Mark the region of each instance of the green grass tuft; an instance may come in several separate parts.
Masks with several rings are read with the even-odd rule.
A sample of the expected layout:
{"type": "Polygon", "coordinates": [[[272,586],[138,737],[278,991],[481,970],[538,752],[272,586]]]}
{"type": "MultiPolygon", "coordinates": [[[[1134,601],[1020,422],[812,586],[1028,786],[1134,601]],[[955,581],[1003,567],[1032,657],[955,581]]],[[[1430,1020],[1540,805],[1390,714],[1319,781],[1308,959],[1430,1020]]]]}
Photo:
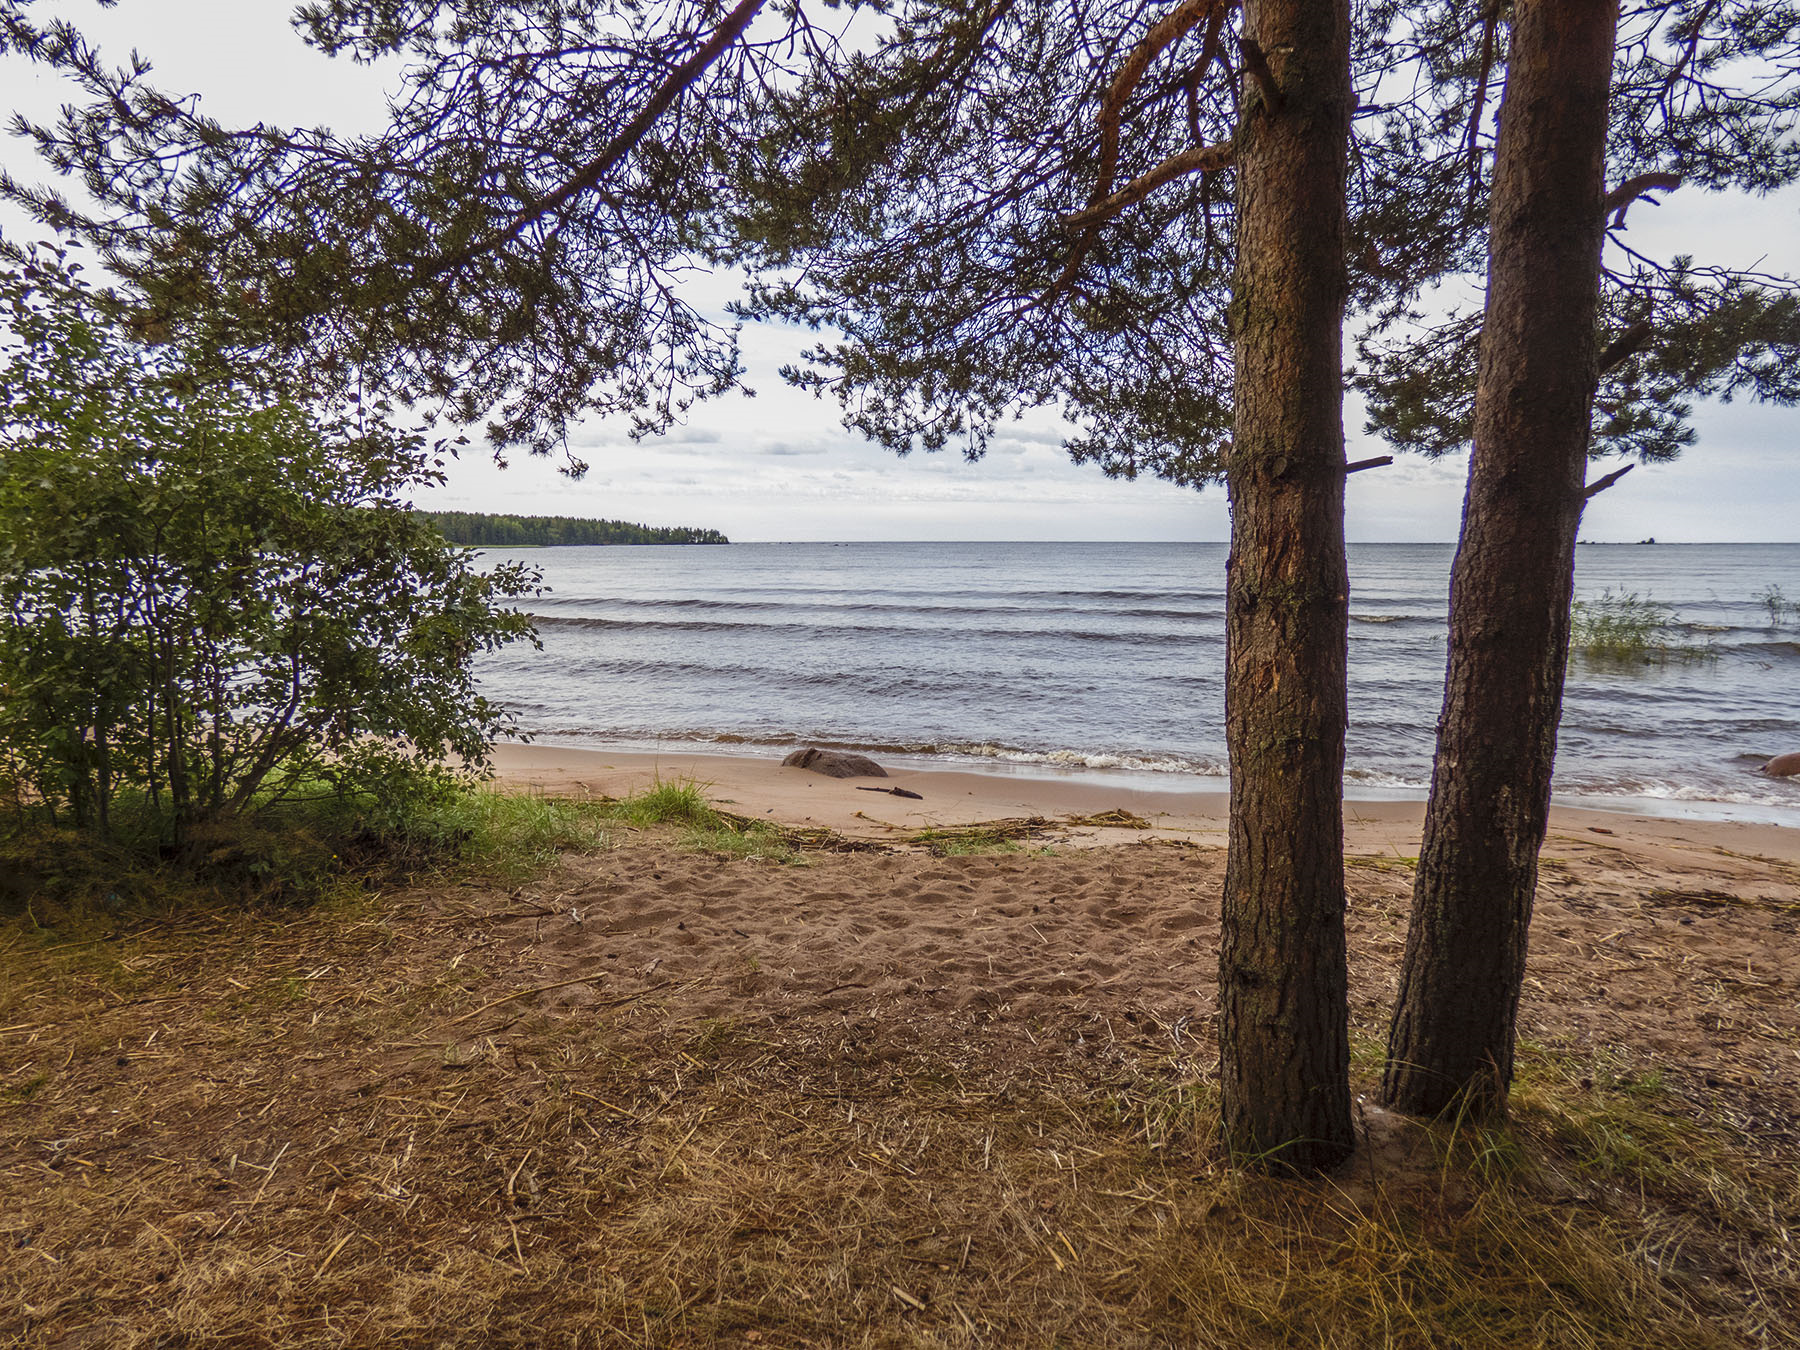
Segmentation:
{"type": "Polygon", "coordinates": [[[469,867],[507,881],[520,881],[549,867],[560,852],[604,850],[610,842],[604,827],[607,812],[598,804],[572,799],[483,789],[459,793],[417,813],[407,824],[412,837],[426,855],[448,853],[459,867],[469,867]]]}
{"type": "Polygon", "coordinates": [[[706,799],[702,785],[693,780],[658,780],[645,791],[609,804],[607,809],[614,817],[632,825],[681,824],[705,830],[720,829],[721,818],[706,799]]]}
{"type": "Polygon", "coordinates": [[[1778,629],[1782,624],[1785,616],[1790,613],[1800,616],[1800,605],[1788,601],[1780,586],[1775,584],[1771,584],[1755,597],[1768,613],[1768,627],[1772,630],[1778,629]]]}
{"type": "Polygon", "coordinates": [[[924,844],[930,853],[939,857],[982,856],[1019,853],[1024,850],[1018,841],[1001,834],[966,827],[952,830],[926,830],[913,837],[913,842],[924,844]]]}
{"type": "Polygon", "coordinates": [[[1609,587],[1595,600],[1576,600],[1571,611],[1570,647],[1592,663],[1623,666],[1712,659],[1717,657],[1711,646],[1697,646],[1676,640],[1676,611],[1646,595],[1640,598],[1635,592],[1613,592],[1609,587]]]}

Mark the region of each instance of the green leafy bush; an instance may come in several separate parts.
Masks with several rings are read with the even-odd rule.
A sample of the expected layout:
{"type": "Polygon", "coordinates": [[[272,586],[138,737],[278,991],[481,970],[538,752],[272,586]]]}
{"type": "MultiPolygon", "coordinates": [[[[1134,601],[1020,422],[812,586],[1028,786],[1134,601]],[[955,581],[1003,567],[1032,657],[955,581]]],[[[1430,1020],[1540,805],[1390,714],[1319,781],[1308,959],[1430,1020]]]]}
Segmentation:
{"type": "Polygon", "coordinates": [[[440,476],[421,436],[394,430],[381,408],[309,409],[242,380],[209,373],[178,349],[140,344],[61,251],[38,248],[0,270],[0,572],[0,762],[14,809],[111,835],[121,799],[141,804],[167,843],[180,845],[198,825],[270,808],[297,791],[390,796],[428,765],[481,765],[508,715],[476,692],[471,667],[475,654],[533,634],[528,616],[501,603],[535,591],[537,574],[515,563],[485,573],[409,510],[403,494],[440,476]]]}

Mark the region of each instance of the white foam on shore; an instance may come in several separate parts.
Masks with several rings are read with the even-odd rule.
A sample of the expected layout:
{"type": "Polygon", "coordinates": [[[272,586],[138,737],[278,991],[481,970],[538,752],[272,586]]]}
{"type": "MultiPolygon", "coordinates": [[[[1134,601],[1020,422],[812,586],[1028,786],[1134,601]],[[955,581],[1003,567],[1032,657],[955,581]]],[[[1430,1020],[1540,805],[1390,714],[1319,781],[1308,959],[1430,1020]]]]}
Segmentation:
{"type": "Polygon", "coordinates": [[[1120,753],[1092,752],[1070,749],[1032,751],[990,744],[958,745],[953,744],[906,753],[921,753],[934,759],[955,762],[966,760],[993,761],[1022,765],[1038,765],[1059,769],[1120,770],[1133,773],[1169,774],[1222,779],[1225,767],[1209,760],[1199,761],[1170,757],[1140,756],[1120,753]]]}

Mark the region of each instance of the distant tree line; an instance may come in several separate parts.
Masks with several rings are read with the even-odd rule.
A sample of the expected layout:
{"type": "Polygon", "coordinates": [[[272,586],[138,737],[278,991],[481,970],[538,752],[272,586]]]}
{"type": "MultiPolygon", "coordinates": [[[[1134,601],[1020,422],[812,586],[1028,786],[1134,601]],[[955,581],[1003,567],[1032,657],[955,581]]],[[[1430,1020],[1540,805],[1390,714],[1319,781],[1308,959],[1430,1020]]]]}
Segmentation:
{"type": "Polygon", "coordinates": [[[654,544],[727,544],[729,539],[718,530],[687,527],[652,527],[630,522],[552,516],[523,516],[468,512],[416,512],[421,519],[435,525],[452,544],[491,547],[654,544]]]}

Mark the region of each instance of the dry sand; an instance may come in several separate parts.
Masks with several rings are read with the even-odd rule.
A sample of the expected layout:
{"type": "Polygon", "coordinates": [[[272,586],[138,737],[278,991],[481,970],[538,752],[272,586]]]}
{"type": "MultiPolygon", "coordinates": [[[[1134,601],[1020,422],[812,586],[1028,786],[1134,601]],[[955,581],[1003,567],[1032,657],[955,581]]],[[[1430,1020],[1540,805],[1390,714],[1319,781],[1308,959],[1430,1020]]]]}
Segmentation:
{"type": "MultiPolygon", "coordinates": [[[[586,861],[547,887],[489,959],[512,951],[522,985],[602,972],[548,996],[567,1007],[674,984],[687,1015],[784,1018],[877,1005],[1015,1018],[1141,1014],[1210,1030],[1225,844],[1223,794],[1156,793],[951,771],[902,772],[885,779],[836,780],[775,764],[718,756],[638,756],[546,748],[504,749],[502,778],[559,792],[623,796],[658,779],[693,779],[736,814],[834,831],[882,847],[879,852],[811,854],[801,869],[659,847],[627,847],[586,861]],[[1151,829],[1053,827],[1033,840],[1053,850],[945,857],[899,842],[924,828],[1005,818],[1079,816],[1120,808],[1144,817],[1151,829]],[[915,802],[858,791],[872,785],[904,786],[922,796],[915,802]]],[[[1754,1084],[1800,1106],[1800,938],[1800,831],[1728,822],[1673,820],[1558,809],[1542,857],[1523,1029],[1555,1043],[1617,1045],[1635,1054],[1671,1057],[1706,1082],[1754,1084]]],[[[1347,810],[1353,1001],[1359,1023],[1378,1028],[1391,1001],[1418,843],[1418,803],[1353,803],[1347,810]]]]}

